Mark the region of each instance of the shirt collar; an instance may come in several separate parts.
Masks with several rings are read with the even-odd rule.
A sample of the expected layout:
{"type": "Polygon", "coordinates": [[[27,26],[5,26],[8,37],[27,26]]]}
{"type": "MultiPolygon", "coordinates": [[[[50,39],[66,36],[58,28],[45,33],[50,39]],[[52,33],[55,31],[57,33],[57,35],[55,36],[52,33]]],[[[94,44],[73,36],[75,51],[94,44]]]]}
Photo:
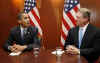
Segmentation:
{"type": "Polygon", "coordinates": [[[79,27],[79,29],[84,29],[85,31],[89,23],[87,24],[83,27],[79,27]]]}
{"type": "Polygon", "coordinates": [[[22,28],[24,27],[20,26],[21,31],[25,30],[26,32],[27,28],[22,28]]]}

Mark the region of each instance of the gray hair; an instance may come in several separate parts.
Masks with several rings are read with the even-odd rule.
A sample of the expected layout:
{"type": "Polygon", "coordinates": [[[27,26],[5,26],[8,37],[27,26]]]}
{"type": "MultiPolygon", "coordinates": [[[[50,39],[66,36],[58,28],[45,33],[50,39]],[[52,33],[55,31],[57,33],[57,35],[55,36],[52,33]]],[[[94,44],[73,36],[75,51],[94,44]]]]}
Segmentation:
{"type": "Polygon", "coordinates": [[[80,12],[82,13],[84,18],[88,18],[88,21],[90,21],[90,19],[91,13],[89,9],[85,8],[80,8],[79,11],[80,12]]]}

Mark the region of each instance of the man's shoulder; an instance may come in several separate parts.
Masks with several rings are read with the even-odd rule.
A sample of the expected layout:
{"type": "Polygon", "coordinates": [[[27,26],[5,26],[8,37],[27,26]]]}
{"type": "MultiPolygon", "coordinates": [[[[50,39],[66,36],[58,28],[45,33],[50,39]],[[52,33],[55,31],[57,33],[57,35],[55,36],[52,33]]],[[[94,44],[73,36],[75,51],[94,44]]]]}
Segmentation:
{"type": "Polygon", "coordinates": [[[15,27],[11,28],[11,31],[16,31],[21,27],[17,26],[13,26],[15,27]]]}
{"type": "Polygon", "coordinates": [[[28,29],[32,31],[38,31],[38,28],[34,26],[29,26],[28,29]]]}
{"type": "Polygon", "coordinates": [[[100,31],[100,28],[94,25],[90,24],[89,25],[89,29],[91,29],[95,31],[100,31]]]}
{"type": "Polygon", "coordinates": [[[79,29],[79,27],[77,26],[72,28],[71,27],[70,31],[74,31],[79,29]]]}
{"type": "Polygon", "coordinates": [[[27,28],[35,29],[38,27],[36,27],[31,25],[27,28]]]}

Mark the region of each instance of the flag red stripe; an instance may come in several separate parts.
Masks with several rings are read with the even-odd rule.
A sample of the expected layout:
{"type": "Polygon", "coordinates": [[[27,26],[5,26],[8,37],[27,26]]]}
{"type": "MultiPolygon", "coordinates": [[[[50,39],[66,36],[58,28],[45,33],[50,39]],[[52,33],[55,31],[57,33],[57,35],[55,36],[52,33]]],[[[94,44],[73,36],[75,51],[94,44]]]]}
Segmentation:
{"type": "MultiPolygon", "coordinates": [[[[73,6],[75,7],[70,10],[65,6],[64,9],[65,14],[63,14],[62,23],[61,36],[61,41],[60,41],[62,46],[64,46],[65,41],[67,37],[69,29],[74,26],[76,26],[76,19],[75,12],[76,14],[79,8],[78,5],[80,4],[76,3],[78,4],[75,6],[73,6]],[[64,25],[64,29],[67,29],[65,30],[63,30],[63,27],[64,25]],[[67,12],[66,13],[66,11],[67,11],[67,12]]],[[[67,5],[70,7],[71,4],[70,3],[66,1],[64,5],[67,5]],[[70,4],[68,4],[68,3],[69,3],[70,4]]],[[[68,0],[70,1],[72,0],[68,0]]],[[[78,2],[78,0],[76,1],[78,2]]],[[[73,2],[74,2],[74,1],[73,0],[73,2]]]]}
{"type": "Polygon", "coordinates": [[[60,42],[62,49],[64,49],[63,45],[64,46],[62,43],[62,41],[60,42]]]}
{"type": "MultiPolygon", "coordinates": [[[[30,20],[30,24],[33,26],[35,26],[35,25],[31,19],[30,20]]],[[[39,34],[38,32],[38,36],[41,36],[40,32],[39,34]]]]}
{"type": "Polygon", "coordinates": [[[73,8],[76,13],[78,11],[78,7],[76,6],[73,8]]]}
{"type": "MultiPolygon", "coordinates": [[[[33,22],[31,18],[30,20],[30,24],[33,26],[35,26],[34,21],[33,22]]],[[[39,32],[38,35],[38,36],[42,36],[39,32]]]]}
{"type": "Polygon", "coordinates": [[[74,26],[76,26],[76,21],[70,12],[67,12],[67,15],[70,19],[74,26]]]}
{"type": "Polygon", "coordinates": [[[65,41],[67,36],[63,33],[65,32],[61,31],[61,34],[64,39],[65,41]]]}
{"type": "Polygon", "coordinates": [[[42,36],[39,32],[38,35],[38,36],[42,37],[43,35],[42,36]]]}
{"type": "Polygon", "coordinates": [[[63,17],[62,20],[62,21],[67,30],[71,29],[70,28],[70,27],[67,23],[63,17]]]}
{"type": "Polygon", "coordinates": [[[33,26],[35,26],[32,20],[30,18],[30,24],[33,26]]]}
{"type": "Polygon", "coordinates": [[[40,27],[41,27],[40,23],[40,19],[39,18],[36,14],[34,10],[31,11],[31,12],[34,16],[40,27]]]}

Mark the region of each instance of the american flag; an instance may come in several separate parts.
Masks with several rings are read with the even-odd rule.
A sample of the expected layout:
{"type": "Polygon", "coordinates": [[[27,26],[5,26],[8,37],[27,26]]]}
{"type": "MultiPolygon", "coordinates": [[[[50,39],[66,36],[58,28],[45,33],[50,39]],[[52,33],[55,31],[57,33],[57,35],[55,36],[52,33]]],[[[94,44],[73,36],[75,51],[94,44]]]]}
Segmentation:
{"type": "Polygon", "coordinates": [[[61,36],[61,45],[64,45],[65,41],[67,37],[68,31],[69,29],[76,26],[76,13],[80,7],[80,5],[79,0],[65,0],[64,3],[64,7],[63,14],[62,23],[61,36]]]}
{"type": "Polygon", "coordinates": [[[24,6],[24,10],[27,14],[28,12],[28,14],[30,18],[30,22],[32,25],[37,27],[39,32],[39,36],[42,36],[43,32],[42,34],[42,30],[40,22],[40,18],[38,10],[36,6],[36,2],[37,4],[36,0],[25,0],[24,6]]]}

